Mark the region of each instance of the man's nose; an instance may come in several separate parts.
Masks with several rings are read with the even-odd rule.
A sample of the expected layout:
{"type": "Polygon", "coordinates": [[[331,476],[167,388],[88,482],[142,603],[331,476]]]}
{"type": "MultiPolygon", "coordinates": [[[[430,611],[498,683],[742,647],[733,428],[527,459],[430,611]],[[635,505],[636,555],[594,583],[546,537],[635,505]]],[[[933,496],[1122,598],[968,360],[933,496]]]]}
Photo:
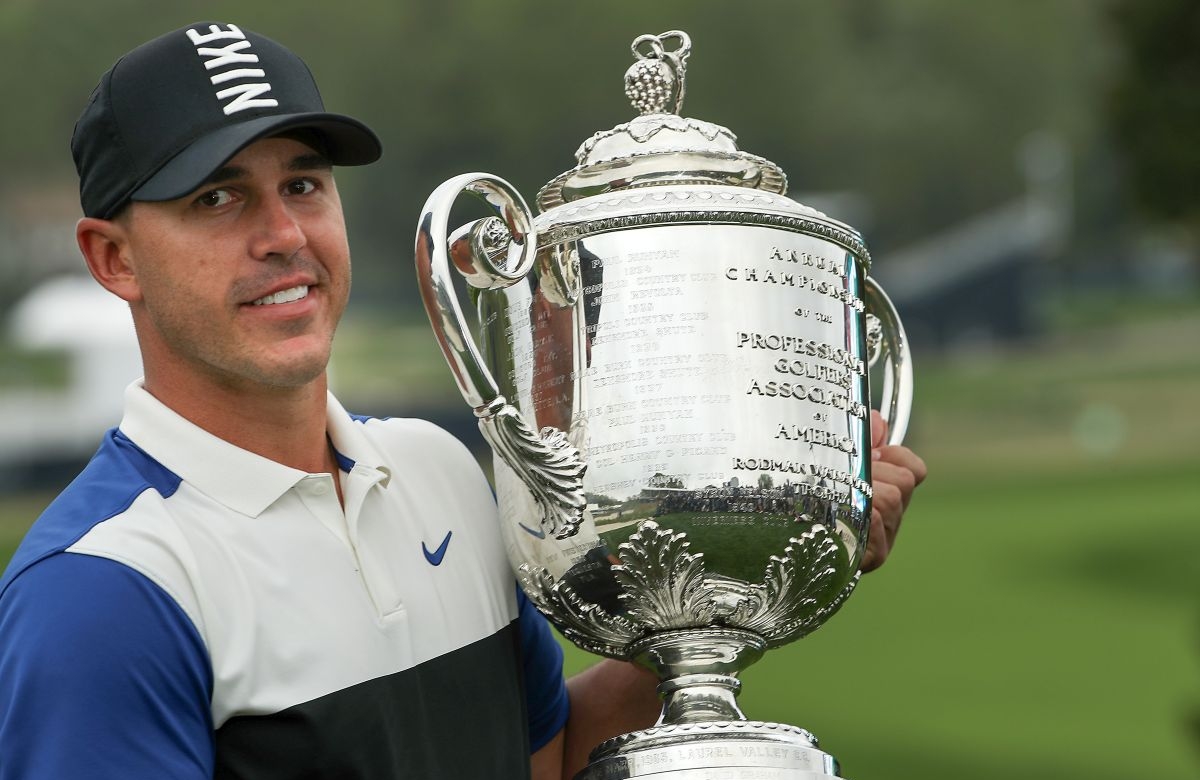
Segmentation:
{"type": "Polygon", "coordinates": [[[278,195],[264,197],[255,216],[257,225],[252,253],[256,259],[266,260],[276,256],[290,257],[306,245],[306,236],[297,216],[289,206],[285,198],[278,195]]]}

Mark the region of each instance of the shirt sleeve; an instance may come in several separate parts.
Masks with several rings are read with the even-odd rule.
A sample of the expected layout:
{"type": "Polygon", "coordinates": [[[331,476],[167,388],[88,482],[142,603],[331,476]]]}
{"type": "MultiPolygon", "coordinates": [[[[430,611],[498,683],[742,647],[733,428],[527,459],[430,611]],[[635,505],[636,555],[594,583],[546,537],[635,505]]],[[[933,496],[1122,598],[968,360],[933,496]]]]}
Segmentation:
{"type": "Polygon", "coordinates": [[[210,706],[212,684],[211,667],[204,644],[190,619],[164,591],[141,574],[118,562],[90,555],[59,553],[37,562],[16,577],[0,599],[0,780],[162,780],[210,780],[215,765],[210,706]]]}
{"type": "Polygon", "coordinates": [[[530,602],[518,586],[517,591],[523,672],[527,701],[531,752],[535,752],[546,744],[565,726],[569,713],[569,702],[563,672],[563,651],[551,632],[549,624],[530,602]]]}

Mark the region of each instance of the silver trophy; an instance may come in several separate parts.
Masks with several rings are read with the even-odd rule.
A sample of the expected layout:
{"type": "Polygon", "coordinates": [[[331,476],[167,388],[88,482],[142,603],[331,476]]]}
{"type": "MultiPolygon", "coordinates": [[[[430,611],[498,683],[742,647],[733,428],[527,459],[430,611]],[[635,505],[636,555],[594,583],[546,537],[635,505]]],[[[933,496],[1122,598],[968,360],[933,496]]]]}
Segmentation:
{"type": "Polygon", "coordinates": [[[892,444],[903,440],[911,404],[912,371],[904,331],[890,300],[869,276],[869,252],[856,230],[785,197],[786,176],[774,163],[739,150],[727,128],[680,115],[690,40],[684,32],[639,36],[624,88],[641,116],[588,139],[577,152],[578,164],[540,189],[536,217],[509,183],[486,173],[461,174],[438,187],[423,208],[415,245],[421,292],[439,345],[494,454],[494,481],[508,554],[527,596],[567,638],[588,651],[645,665],[659,676],[664,709],[658,725],[601,743],[576,780],[614,780],[652,775],[658,780],[813,778],[837,776],[837,764],[803,728],[748,720],[737,706],[738,675],[765,652],[813,632],[836,612],[857,583],[871,516],[870,371],[875,364],[892,444]],[[478,196],[494,214],[449,232],[449,209],[464,191],[478,196]],[[471,328],[459,306],[455,275],[478,312],[471,328]]]}

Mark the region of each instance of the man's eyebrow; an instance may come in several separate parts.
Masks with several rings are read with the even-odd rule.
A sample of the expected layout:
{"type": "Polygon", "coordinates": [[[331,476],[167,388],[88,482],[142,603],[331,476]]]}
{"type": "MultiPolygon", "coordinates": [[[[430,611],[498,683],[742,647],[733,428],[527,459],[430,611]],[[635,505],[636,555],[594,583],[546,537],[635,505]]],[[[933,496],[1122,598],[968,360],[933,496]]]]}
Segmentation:
{"type": "Polygon", "coordinates": [[[201,187],[234,180],[247,176],[247,170],[239,166],[222,166],[211,173],[199,186],[201,187]]]}

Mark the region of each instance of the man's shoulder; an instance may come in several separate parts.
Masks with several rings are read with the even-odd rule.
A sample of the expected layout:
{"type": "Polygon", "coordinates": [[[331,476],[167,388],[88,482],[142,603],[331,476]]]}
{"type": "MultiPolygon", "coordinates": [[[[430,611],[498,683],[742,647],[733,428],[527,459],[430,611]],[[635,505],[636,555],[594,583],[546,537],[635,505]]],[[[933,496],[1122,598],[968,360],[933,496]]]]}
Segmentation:
{"type": "Polygon", "coordinates": [[[423,437],[442,438],[457,442],[458,440],[442,427],[428,419],[417,417],[387,416],[379,416],[347,412],[348,416],[354,421],[360,424],[366,429],[376,434],[391,435],[403,435],[423,437]]]}
{"type": "Polygon", "coordinates": [[[436,461],[473,459],[469,449],[461,440],[442,427],[427,419],[412,417],[377,417],[355,414],[350,414],[351,419],[358,423],[365,434],[386,456],[407,459],[431,459],[436,461]]]}
{"type": "Polygon", "coordinates": [[[139,448],[117,429],[107,432],[99,449],[81,472],[49,505],[33,524],[10,561],[0,582],[0,597],[19,574],[39,561],[68,549],[100,524],[129,511],[137,499],[149,490],[164,498],[170,497],[179,487],[180,479],[139,448]]]}

